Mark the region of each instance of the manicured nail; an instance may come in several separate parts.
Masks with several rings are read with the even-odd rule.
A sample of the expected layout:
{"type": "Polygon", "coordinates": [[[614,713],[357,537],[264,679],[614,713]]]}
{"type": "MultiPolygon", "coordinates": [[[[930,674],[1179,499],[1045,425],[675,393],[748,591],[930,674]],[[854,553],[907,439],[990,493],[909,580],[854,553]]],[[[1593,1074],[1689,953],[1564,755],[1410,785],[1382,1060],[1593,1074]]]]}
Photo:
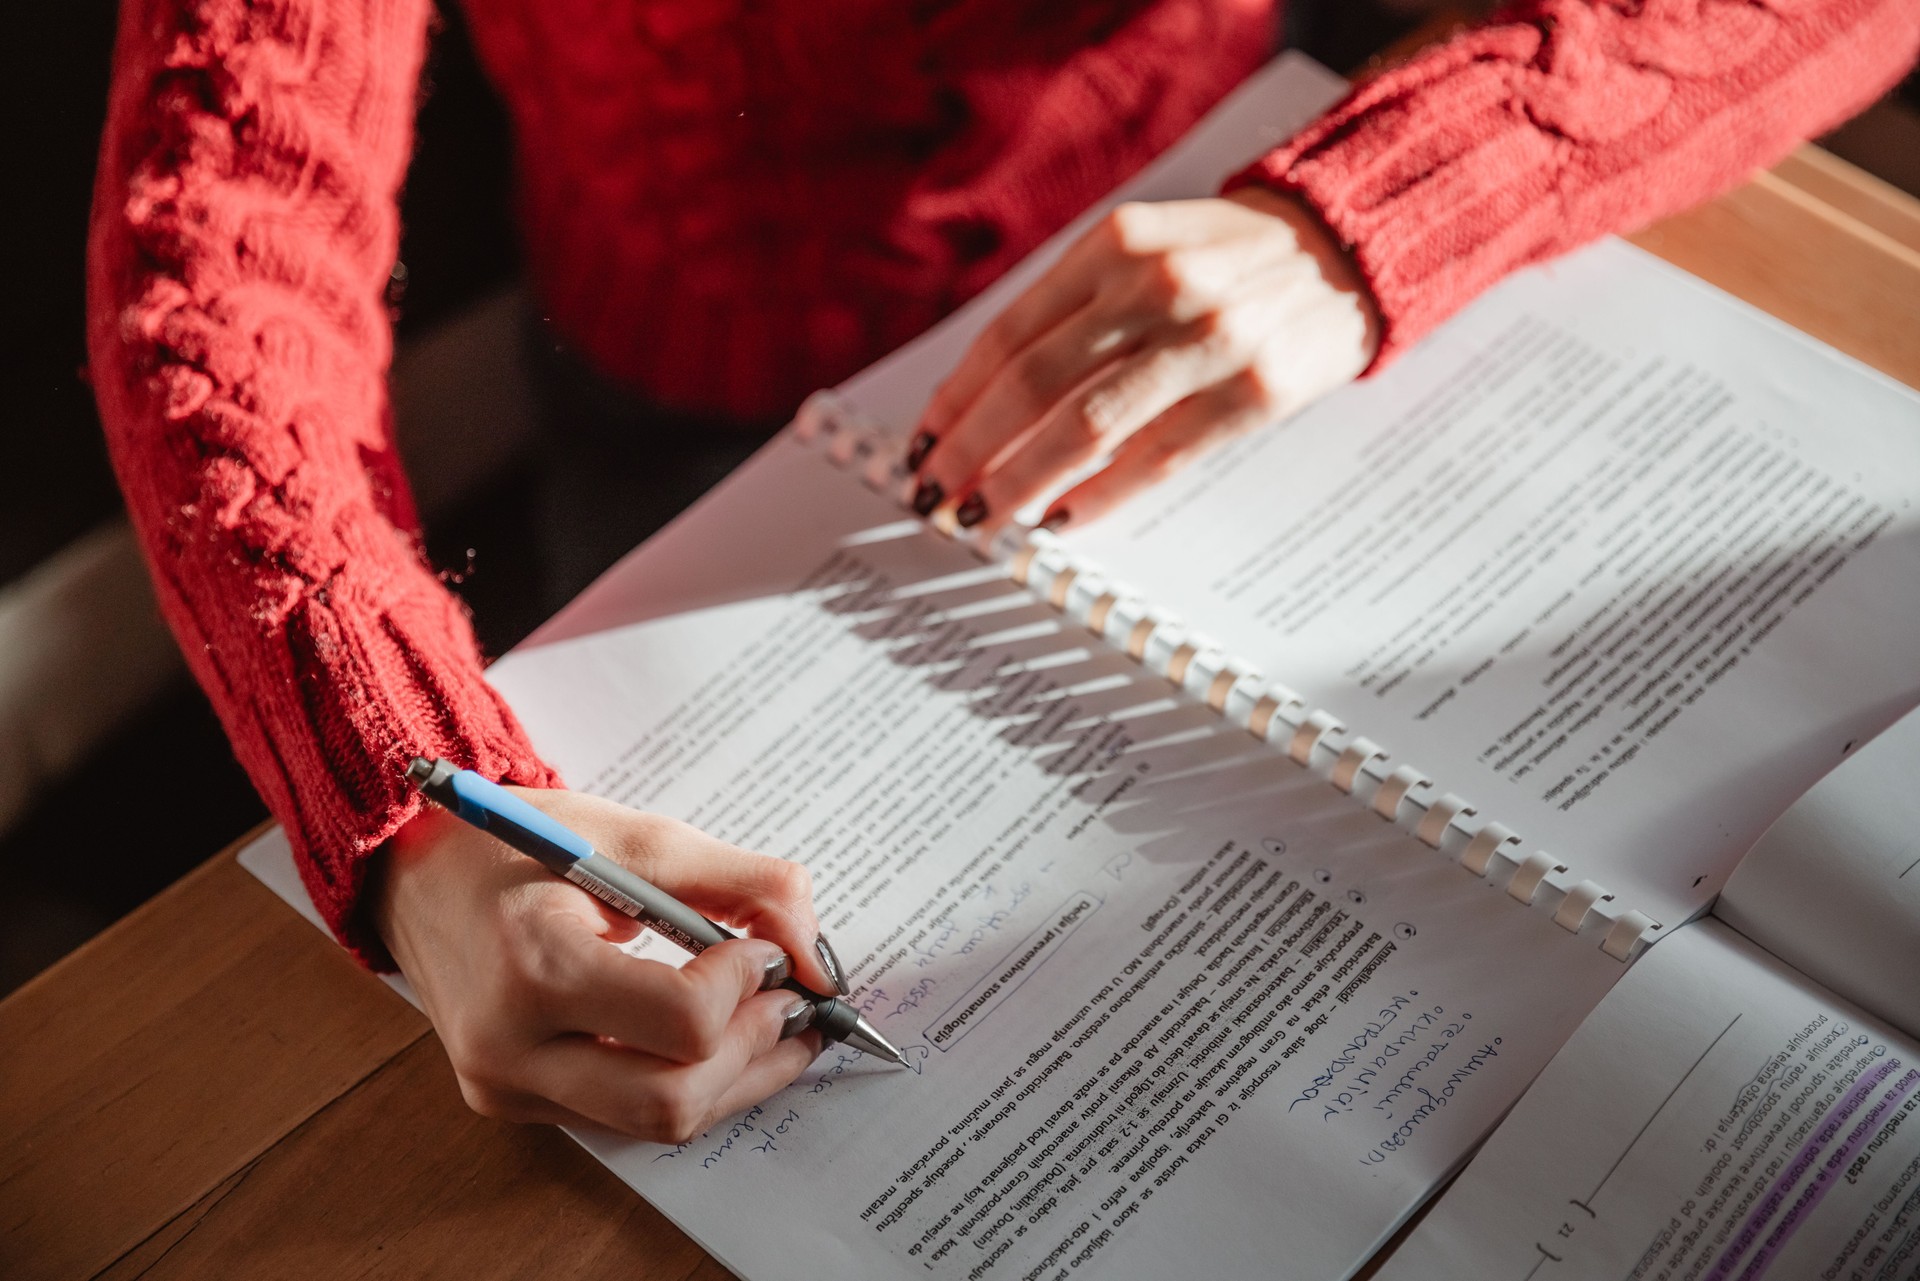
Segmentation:
{"type": "Polygon", "coordinates": [[[782,1041],[792,1038],[812,1025],[815,1015],[815,1007],[812,1002],[804,999],[798,999],[783,1013],[782,1026],[779,1037],[782,1041]]]}
{"type": "Polygon", "coordinates": [[[815,946],[817,954],[840,996],[848,996],[851,990],[837,955],[825,937],[822,935],[817,937],[815,946]]]}
{"type": "Polygon", "coordinates": [[[1051,532],[1057,532],[1069,522],[1070,514],[1065,508],[1056,508],[1048,513],[1039,524],[1038,528],[1051,532]]]}
{"type": "Polygon", "coordinates": [[[944,495],[943,487],[936,481],[928,480],[922,482],[916,489],[911,504],[914,511],[921,516],[928,516],[939,505],[944,495]]]}
{"type": "Polygon", "coordinates": [[[971,495],[960,505],[955,513],[956,524],[962,528],[970,528],[980,523],[987,516],[987,504],[980,494],[976,493],[971,495]]]}
{"type": "Polygon", "coordinates": [[[937,439],[931,432],[922,431],[914,439],[906,456],[905,465],[908,471],[917,471],[935,444],[937,439]]]}
{"type": "Polygon", "coordinates": [[[778,956],[768,962],[765,967],[759,989],[764,992],[779,987],[791,977],[791,959],[782,951],[778,956]]]}

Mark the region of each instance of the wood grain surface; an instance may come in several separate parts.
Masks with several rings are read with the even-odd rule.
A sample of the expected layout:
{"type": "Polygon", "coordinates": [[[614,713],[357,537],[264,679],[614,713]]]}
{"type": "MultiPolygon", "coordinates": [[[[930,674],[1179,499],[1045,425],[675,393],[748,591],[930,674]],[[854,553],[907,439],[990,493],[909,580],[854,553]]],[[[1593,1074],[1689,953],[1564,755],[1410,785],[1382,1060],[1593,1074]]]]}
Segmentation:
{"type": "Polygon", "coordinates": [[[1834,214],[1850,218],[1916,251],[1920,251],[1920,205],[1907,193],[1814,145],[1804,145],[1773,169],[1775,175],[1826,204],[1834,214]]]}
{"type": "Polygon", "coordinates": [[[355,1088],[408,1048],[431,1037],[426,1020],[238,866],[229,849],[0,1003],[0,1278],[93,1276],[167,1227],[318,1114],[340,1106],[355,1088]]]}
{"type": "Polygon", "coordinates": [[[1828,203],[1771,170],[1721,198],[1627,238],[1647,250],[1912,387],[1920,384],[1920,252],[1828,203]]]}

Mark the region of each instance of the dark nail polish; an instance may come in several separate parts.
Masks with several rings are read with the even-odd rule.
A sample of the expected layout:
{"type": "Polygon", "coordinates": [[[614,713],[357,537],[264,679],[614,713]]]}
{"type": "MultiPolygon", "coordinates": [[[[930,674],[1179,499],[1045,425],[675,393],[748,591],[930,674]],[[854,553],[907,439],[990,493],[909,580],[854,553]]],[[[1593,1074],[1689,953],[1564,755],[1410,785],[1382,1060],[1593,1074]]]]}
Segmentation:
{"type": "Polygon", "coordinates": [[[1070,514],[1065,508],[1058,508],[1051,511],[1043,518],[1038,527],[1049,532],[1057,532],[1067,524],[1070,518],[1070,514]]]}
{"type": "Polygon", "coordinates": [[[970,528],[980,523],[987,516],[987,504],[980,494],[976,493],[971,495],[960,505],[955,514],[955,522],[962,528],[970,528]]]}
{"type": "Polygon", "coordinates": [[[768,962],[765,967],[759,989],[764,992],[779,987],[791,977],[791,960],[783,951],[779,956],[768,962]]]}
{"type": "Polygon", "coordinates": [[[917,471],[935,445],[937,439],[931,432],[921,431],[914,439],[906,456],[905,465],[908,471],[917,471]]]}
{"type": "Polygon", "coordinates": [[[822,935],[816,938],[816,952],[840,996],[848,996],[851,990],[845,976],[838,957],[825,937],[822,935]]]}
{"type": "Polygon", "coordinates": [[[924,481],[917,487],[912,500],[912,508],[919,515],[928,516],[940,503],[944,495],[943,487],[936,481],[924,481]]]}
{"type": "Polygon", "coordinates": [[[779,1039],[783,1041],[789,1039],[810,1027],[815,1018],[815,1007],[813,1003],[804,999],[798,999],[784,1012],[779,1039]]]}

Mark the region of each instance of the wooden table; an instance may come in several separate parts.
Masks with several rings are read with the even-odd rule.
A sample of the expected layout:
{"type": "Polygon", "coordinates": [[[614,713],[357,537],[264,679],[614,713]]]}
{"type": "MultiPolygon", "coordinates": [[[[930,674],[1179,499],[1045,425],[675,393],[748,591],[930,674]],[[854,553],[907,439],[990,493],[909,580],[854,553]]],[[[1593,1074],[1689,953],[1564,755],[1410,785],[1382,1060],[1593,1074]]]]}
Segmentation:
{"type": "MultiPolygon", "coordinates": [[[[0,1004],[0,1278],[448,1277],[468,1281],[535,1274],[653,1281],[729,1274],[556,1129],[507,1126],[468,1112],[429,1023],[235,864],[235,845],[0,1004]]],[[[1813,148],[1807,148],[1728,196],[1634,237],[1637,243],[1901,380],[1920,387],[1920,204],[1813,148]]]]}

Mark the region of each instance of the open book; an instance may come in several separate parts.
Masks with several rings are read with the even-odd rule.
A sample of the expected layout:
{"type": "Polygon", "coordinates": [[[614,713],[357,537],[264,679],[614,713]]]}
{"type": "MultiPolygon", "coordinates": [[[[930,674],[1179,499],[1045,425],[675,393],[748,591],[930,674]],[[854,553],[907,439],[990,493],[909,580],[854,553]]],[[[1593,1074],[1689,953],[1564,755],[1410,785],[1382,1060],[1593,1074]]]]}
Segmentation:
{"type": "MultiPolygon", "coordinates": [[[[898,455],[924,400],[981,325],[1078,230],[1070,227],[1003,282],[908,348],[806,408],[793,427],[490,671],[543,753],[574,786],[686,819],[729,841],[805,862],[864,1011],[914,1059],[912,1075],[835,1047],[786,1092],[677,1149],[582,1132],[580,1142],[743,1276],[1342,1276],[1354,1270],[1470,1156],[1544,1068],[1654,972],[1718,928],[1694,924],[1781,810],[1920,698],[1919,403],[1911,393],[1619,244],[1507,281],[1383,375],[1227,449],[1087,530],[971,548],[903,512],[898,455]]],[[[1289,56],[1257,76],[1115,199],[1196,195],[1338,96],[1342,81],[1289,56]]],[[[243,861],[300,903],[284,843],[268,839],[243,861]]]]}

